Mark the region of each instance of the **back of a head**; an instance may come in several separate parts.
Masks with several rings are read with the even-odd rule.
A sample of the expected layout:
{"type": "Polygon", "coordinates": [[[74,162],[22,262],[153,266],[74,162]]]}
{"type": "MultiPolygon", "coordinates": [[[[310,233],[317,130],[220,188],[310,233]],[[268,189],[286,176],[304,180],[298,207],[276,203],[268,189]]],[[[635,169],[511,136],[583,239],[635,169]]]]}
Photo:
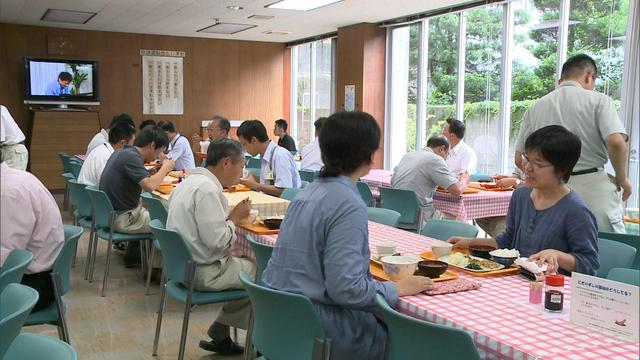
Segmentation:
{"type": "Polygon", "coordinates": [[[134,146],[143,148],[153,142],[155,145],[156,149],[163,148],[167,146],[169,142],[166,132],[157,126],[147,126],[141,130],[134,140],[134,146]]]}
{"type": "Polygon", "coordinates": [[[136,129],[132,126],[125,122],[121,122],[114,125],[110,128],[108,139],[109,143],[115,144],[123,140],[127,142],[135,135],[136,129]]]}
{"type": "Polygon", "coordinates": [[[218,127],[222,130],[228,134],[231,128],[231,127],[230,123],[228,119],[222,116],[218,115],[214,115],[210,120],[213,121],[217,121],[218,123],[218,127]]]}
{"type": "Polygon", "coordinates": [[[592,71],[594,75],[594,79],[597,75],[597,66],[595,62],[592,58],[585,54],[579,54],[570,58],[563,64],[561,74],[561,79],[566,80],[571,79],[575,79],[581,77],[584,73],[588,71],[592,71]]]}
{"type": "Polygon", "coordinates": [[[160,121],[157,125],[158,127],[167,132],[175,133],[176,132],[174,124],[170,121],[164,120],[162,121],[160,121]]]}
{"type": "Polygon", "coordinates": [[[559,125],[551,125],[539,129],[528,136],[525,142],[525,151],[528,152],[534,150],[538,150],[544,159],[551,163],[556,171],[565,183],[569,180],[571,173],[581,154],[581,141],[579,137],[564,127],[559,125]]]}
{"type": "Polygon", "coordinates": [[[466,128],[463,122],[454,118],[450,118],[446,119],[446,121],[449,126],[449,132],[454,134],[455,135],[460,139],[464,138],[466,128]]]}
{"type": "Polygon", "coordinates": [[[156,126],[156,121],[155,121],[152,119],[146,119],[140,124],[139,128],[141,131],[144,127],[149,126],[156,126]]]}
{"type": "Polygon", "coordinates": [[[282,119],[279,119],[275,121],[275,125],[279,127],[285,131],[286,132],[288,128],[288,124],[287,124],[286,120],[282,119]]]}
{"type": "Polygon", "coordinates": [[[209,145],[207,152],[207,157],[206,162],[207,166],[215,166],[223,159],[227,157],[233,158],[235,163],[242,160],[244,156],[244,151],[242,145],[238,142],[234,140],[230,139],[222,139],[214,142],[209,145]]]}
{"type": "Polygon", "coordinates": [[[448,151],[450,147],[450,144],[448,140],[445,136],[440,134],[438,134],[431,136],[428,140],[426,146],[432,149],[435,149],[442,146],[445,146],[445,149],[448,151]]]}
{"type": "Polygon", "coordinates": [[[114,116],[110,124],[110,128],[114,126],[119,123],[125,123],[135,128],[135,124],[131,116],[125,113],[121,113],[114,116]]]}
{"type": "Polygon", "coordinates": [[[338,112],[327,118],[323,125],[319,138],[322,159],[325,165],[318,176],[324,177],[331,177],[351,174],[362,165],[370,163],[372,155],[379,147],[381,132],[376,120],[367,112],[338,112]]]}
{"type": "Polygon", "coordinates": [[[322,127],[327,118],[325,117],[319,117],[314,123],[315,132],[316,136],[319,136],[320,132],[321,134],[322,127]]]}
{"type": "Polygon", "coordinates": [[[259,142],[265,142],[269,140],[266,129],[262,123],[258,120],[245,120],[238,128],[236,133],[238,137],[241,137],[250,142],[254,136],[259,142]]]}

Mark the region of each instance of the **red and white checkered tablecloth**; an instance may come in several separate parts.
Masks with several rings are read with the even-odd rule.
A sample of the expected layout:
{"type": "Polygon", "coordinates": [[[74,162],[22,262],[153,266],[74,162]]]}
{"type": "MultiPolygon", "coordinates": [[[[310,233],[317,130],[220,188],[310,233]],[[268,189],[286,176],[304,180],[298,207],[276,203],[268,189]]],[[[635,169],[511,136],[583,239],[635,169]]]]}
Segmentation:
{"type": "Polygon", "coordinates": [[[480,218],[500,216],[506,216],[513,191],[483,191],[473,194],[465,194],[459,197],[454,196],[450,194],[436,191],[433,195],[433,207],[442,212],[455,216],[457,221],[465,221],[480,218]]]}
{"type": "MultiPolygon", "coordinates": [[[[417,295],[400,298],[396,308],[413,317],[461,329],[469,333],[478,349],[482,358],[491,359],[630,359],[638,359],[639,343],[622,340],[597,331],[573,324],[568,321],[568,309],[561,315],[545,313],[541,306],[528,305],[528,280],[518,275],[483,278],[469,276],[459,272],[460,276],[482,283],[482,287],[478,290],[437,296],[417,295]]],[[[369,242],[372,255],[376,253],[375,244],[384,241],[395,241],[399,253],[417,255],[428,249],[433,239],[369,221],[369,242]]],[[[234,254],[254,257],[245,238],[249,231],[237,227],[238,239],[234,246],[234,254]]],[[[277,235],[253,235],[258,242],[274,245],[277,239],[277,235]]],[[[571,279],[567,276],[564,290],[566,307],[570,306],[571,279]]]]}
{"type": "Polygon", "coordinates": [[[391,187],[391,180],[393,171],[388,170],[376,169],[372,169],[368,174],[360,179],[362,181],[368,184],[374,194],[379,194],[378,187],[391,187]]]}

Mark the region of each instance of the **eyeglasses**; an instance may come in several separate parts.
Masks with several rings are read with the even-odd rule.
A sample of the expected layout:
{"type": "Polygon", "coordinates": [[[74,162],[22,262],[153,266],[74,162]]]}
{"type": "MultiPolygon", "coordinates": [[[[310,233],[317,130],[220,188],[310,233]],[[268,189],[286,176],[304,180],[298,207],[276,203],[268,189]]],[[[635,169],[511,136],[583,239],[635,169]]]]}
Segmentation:
{"type": "Polygon", "coordinates": [[[524,167],[528,164],[529,164],[535,169],[539,169],[551,166],[553,165],[551,163],[543,164],[542,164],[538,162],[532,162],[527,155],[523,154],[521,154],[521,159],[524,167]]]}

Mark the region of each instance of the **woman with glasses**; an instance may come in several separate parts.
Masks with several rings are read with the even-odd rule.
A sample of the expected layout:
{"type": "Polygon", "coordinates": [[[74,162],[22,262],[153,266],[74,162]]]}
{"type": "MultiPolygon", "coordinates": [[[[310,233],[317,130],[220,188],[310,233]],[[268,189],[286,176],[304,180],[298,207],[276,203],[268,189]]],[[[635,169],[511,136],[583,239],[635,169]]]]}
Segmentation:
{"type": "Polygon", "coordinates": [[[453,237],[448,240],[457,247],[467,247],[471,245],[488,245],[500,248],[518,249],[521,257],[526,257],[541,264],[547,263],[547,273],[561,272],[568,275],[573,271],[593,275],[599,267],[597,241],[597,225],[594,217],[580,196],[569,188],[566,184],[573,168],[580,157],[581,143],[579,138],[562,126],[552,125],[537,130],[526,139],[525,152],[522,156],[526,178],[526,186],[515,190],[511,199],[507,216],[507,226],[505,232],[493,238],[471,238],[453,237]]]}

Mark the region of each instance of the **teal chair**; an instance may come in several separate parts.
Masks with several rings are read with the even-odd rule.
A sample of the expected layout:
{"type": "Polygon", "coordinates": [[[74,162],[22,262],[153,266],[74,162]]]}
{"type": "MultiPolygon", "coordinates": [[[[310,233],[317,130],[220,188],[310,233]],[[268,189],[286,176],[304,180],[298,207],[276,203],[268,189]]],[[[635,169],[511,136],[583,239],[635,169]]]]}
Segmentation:
{"type": "Polygon", "coordinates": [[[256,262],[256,283],[261,283],[261,277],[263,272],[266,268],[273,251],[273,246],[257,242],[252,235],[247,234],[246,238],[255,256],[256,262]]]}
{"type": "Polygon", "coordinates": [[[360,194],[362,199],[366,205],[366,206],[371,207],[375,206],[375,199],[370,188],[367,183],[361,181],[357,181],[356,186],[360,194]]]}
{"type": "Polygon", "coordinates": [[[393,227],[397,227],[398,226],[401,215],[399,212],[389,209],[381,208],[377,208],[367,207],[368,220],[378,223],[393,227]]]}
{"type": "MultiPolygon", "coordinates": [[[[141,196],[143,203],[149,212],[150,220],[158,219],[163,225],[166,225],[168,215],[167,210],[162,202],[151,194],[147,192],[143,192],[141,196]]],[[[156,250],[160,251],[159,243],[158,243],[157,239],[154,239],[152,244],[150,257],[147,276],[146,281],[146,287],[145,294],[149,296],[150,283],[151,279],[152,267],[154,261],[156,250]]]]}
{"type": "MultiPolygon", "coordinates": [[[[91,202],[88,194],[86,190],[86,185],[81,183],[74,179],[68,181],[69,191],[69,200],[74,209],[73,213],[74,225],[79,225],[90,230],[90,244],[94,235],[93,223],[91,218],[92,212],[91,202]]],[[[84,278],[87,279],[88,271],[88,261],[85,265],[85,271],[84,278]]],[[[74,251],[73,266],[75,267],[77,247],[74,251]]],[[[89,259],[89,252],[87,255],[87,259],[89,259]]]]}
{"type": "Polygon", "coordinates": [[[74,177],[76,179],[78,178],[81,170],[82,165],[79,161],[71,160],[69,163],[69,168],[70,166],[71,173],[74,177]]]}
{"type": "MultiPolygon", "coordinates": [[[[248,293],[244,290],[233,290],[213,292],[193,291],[193,282],[197,265],[187,244],[179,233],[165,229],[163,224],[159,220],[155,219],[150,222],[150,227],[155,238],[159,241],[164,263],[164,275],[153,348],[153,356],[157,355],[158,346],[166,296],[185,304],[178,359],[182,360],[184,356],[190,311],[192,305],[223,303],[246,298],[248,293]]],[[[248,334],[247,341],[251,342],[248,334]]]]}
{"type": "Polygon", "coordinates": [[[635,269],[617,268],[612,268],[607,275],[607,279],[611,280],[625,283],[636,286],[640,286],[640,270],[635,269]]]}
{"type": "Polygon", "coordinates": [[[595,275],[602,278],[606,278],[610,270],[614,268],[630,268],[636,255],[636,249],[633,247],[616,241],[605,239],[598,239],[598,251],[600,266],[595,275]]]}
{"type": "Polygon", "coordinates": [[[413,190],[393,189],[395,188],[379,187],[381,202],[380,207],[397,211],[401,214],[398,226],[405,229],[413,229],[419,232],[423,222],[423,216],[422,209],[413,190]]]}
{"type": "MultiPolygon", "coordinates": [[[[113,230],[113,224],[115,220],[116,213],[106,193],[100,190],[87,187],[86,189],[89,195],[92,204],[93,214],[93,226],[96,230],[95,236],[92,244],[90,244],[91,248],[91,266],[89,274],[89,281],[93,282],[93,271],[95,267],[96,255],[98,239],[102,239],[108,241],[106,262],[105,266],[101,296],[105,297],[108,283],[112,248],[113,242],[126,241],[139,241],[143,244],[152,237],[152,233],[144,233],[132,234],[117,232],[113,230]]],[[[140,245],[141,257],[144,269],[145,255],[146,251],[140,245]]]]}
{"type": "Polygon", "coordinates": [[[69,202],[69,192],[68,188],[67,181],[75,178],[71,171],[70,163],[71,157],[67,154],[63,152],[59,152],[58,155],[61,161],[63,169],[62,176],[64,180],[65,184],[65,188],[63,202],[63,210],[67,210],[69,202]]]}
{"type": "Polygon", "coordinates": [[[299,174],[302,181],[305,181],[310,183],[313,182],[316,176],[317,172],[309,170],[299,170],[299,174]]]}
{"type": "Polygon", "coordinates": [[[13,249],[7,256],[4,263],[0,269],[0,294],[6,286],[11,283],[20,283],[25,272],[32,260],[33,254],[27,250],[19,249],[13,249]]]}
{"type": "Polygon", "coordinates": [[[78,358],[74,349],[68,344],[53,338],[37,334],[28,333],[20,334],[21,329],[27,316],[36,303],[39,295],[35,289],[19,284],[9,284],[0,295],[0,335],[0,359],[11,360],[34,359],[61,360],[74,360],[78,358]]]}
{"type": "Polygon", "coordinates": [[[245,286],[251,300],[253,312],[253,328],[251,333],[252,343],[265,358],[285,360],[310,359],[328,359],[331,351],[331,340],[327,337],[310,300],[306,297],[298,294],[290,293],[264,287],[253,282],[246,273],[241,272],[240,279],[245,286]]]}
{"type": "Polygon", "coordinates": [[[421,234],[428,237],[446,241],[453,236],[469,237],[473,238],[477,236],[479,229],[475,226],[451,220],[447,220],[429,219],[423,228],[421,234]]]}
{"type": "Polygon", "coordinates": [[[473,182],[481,182],[479,181],[488,182],[492,182],[493,180],[493,178],[488,174],[483,174],[475,173],[477,174],[473,174],[470,176],[470,180],[473,182]]]}
{"type": "Polygon", "coordinates": [[[53,303],[49,307],[30,314],[26,320],[25,326],[48,324],[57,326],[60,339],[70,344],[67,324],[65,318],[65,305],[62,298],[70,289],[70,273],[72,265],[73,256],[79,239],[84,231],[81,227],[65,224],[64,228],[65,242],[54,263],[51,274],[52,281],[55,298],[53,303]]]}
{"type": "Polygon", "coordinates": [[[280,198],[290,201],[292,201],[298,193],[301,190],[297,188],[285,188],[282,193],[281,192],[280,198]]]}
{"type": "Polygon", "coordinates": [[[454,360],[463,359],[468,360],[481,359],[470,335],[462,330],[457,329],[417,319],[398,312],[390,307],[382,296],[378,294],[376,300],[378,307],[382,312],[383,317],[388,329],[388,360],[420,359],[425,358],[443,360],[454,360]]]}
{"type": "Polygon", "coordinates": [[[602,232],[598,232],[598,239],[606,239],[616,241],[634,247],[636,250],[636,255],[632,264],[631,268],[635,269],[640,270],[640,239],[638,235],[630,234],[625,234],[608,232],[604,232],[600,231],[602,232]]]}

